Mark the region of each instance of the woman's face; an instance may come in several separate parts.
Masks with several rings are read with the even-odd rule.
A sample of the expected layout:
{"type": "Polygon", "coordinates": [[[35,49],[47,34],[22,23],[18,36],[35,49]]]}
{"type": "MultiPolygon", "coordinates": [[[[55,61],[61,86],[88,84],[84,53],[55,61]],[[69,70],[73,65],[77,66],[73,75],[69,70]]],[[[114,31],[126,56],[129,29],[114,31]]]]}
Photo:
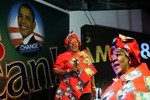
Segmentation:
{"type": "Polygon", "coordinates": [[[68,48],[70,51],[75,53],[79,51],[79,46],[78,41],[74,38],[73,38],[69,40],[68,43],[68,48]]]}
{"type": "Polygon", "coordinates": [[[117,76],[119,76],[126,73],[129,69],[130,68],[129,61],[129,57],[127,57],[127,56],[123,50],[117,49],[115,51],[114,49],[112,56],[111,54],[112,59],[111,64],[114,71],[117,76]]]}

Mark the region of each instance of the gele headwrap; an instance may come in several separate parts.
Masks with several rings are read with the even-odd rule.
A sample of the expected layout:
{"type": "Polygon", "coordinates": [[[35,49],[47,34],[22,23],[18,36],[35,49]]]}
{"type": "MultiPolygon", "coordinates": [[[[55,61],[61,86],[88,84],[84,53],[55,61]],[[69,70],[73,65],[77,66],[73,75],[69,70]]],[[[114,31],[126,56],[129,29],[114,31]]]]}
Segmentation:
{"type": "Polygon", "coordinates": [[[81,43],[78,37],[74,31],[71,31],[67,36],[64,42],[65,46],[69,44],[68,43],[71,38],[75,38],[78,42],[79,46],[81,46],[81,43]]]}
{"type": "Polygon", "coordinates": [[[133,62],[135,67],[137,65],[140,63],[140,50],[138,44],[134,38],[122,35],[123,34],[119,34],[119,36],[113,39],[112,44],[112,45],[110,53],[110,60],[112,60],[112,56],[111,56],[114,50],[117,49],[123,49],[121,50],[125,51],[126,55],[132,60],[132,64],[133,62]]]}

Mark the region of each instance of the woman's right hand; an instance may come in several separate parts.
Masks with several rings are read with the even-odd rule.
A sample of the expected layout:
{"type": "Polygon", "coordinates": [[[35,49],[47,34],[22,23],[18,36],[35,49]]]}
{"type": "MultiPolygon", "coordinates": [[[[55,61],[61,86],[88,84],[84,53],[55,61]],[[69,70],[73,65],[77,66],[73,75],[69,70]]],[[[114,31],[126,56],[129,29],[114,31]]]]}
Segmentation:
{"type": "Polygon", "coordinates": [[[72,73],[76,73],[79,74],[80,72],[80,67],[78,65],[77,67],[73,67],[72,69],[72,73]]]}

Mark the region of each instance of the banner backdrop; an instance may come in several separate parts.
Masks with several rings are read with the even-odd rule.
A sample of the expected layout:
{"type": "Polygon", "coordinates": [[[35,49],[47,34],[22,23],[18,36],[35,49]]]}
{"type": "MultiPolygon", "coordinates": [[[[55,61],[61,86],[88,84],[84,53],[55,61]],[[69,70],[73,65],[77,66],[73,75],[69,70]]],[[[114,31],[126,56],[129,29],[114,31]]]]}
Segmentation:
{"type": "Polygon", "coordinates": [[[69,32],[69,15],[66,13],[57,10],[53,8],[49,7],[34,0],[1,0],[0,7],[0,65],[0,100],[9,100],[13,99],[18,100],[52,100],[56,90],[57,86],[57,78],[53,74],[53,65],[57,55],[65,50],[63,42],[65,38],[69,32]],[[28,34],[30,34],[28,38],[28,34]]]}
{"type": "Polygon", "coordinates": [[[86,25],[81,28],[81,38],[83,43],[82,48],[83,49],[87,49],[91,57],[91,59],[93,63],[98,71],[95,77],[97,85],[98,88],[99,86],[102,90],[102,91],[112,82],[112,78],[116,76],[115,75],[110,63],[108,55],[110,47],[111,44],[114,37],[118,36],[119,33],[125,35],[130,36],[136,39],[138,43],[141,50],[141,61],[144,62],[146,62],[150,67],[150,35],[142,33],[135,32],[131,31],[114,28],[109,27],[99,26],[86,25]]]}

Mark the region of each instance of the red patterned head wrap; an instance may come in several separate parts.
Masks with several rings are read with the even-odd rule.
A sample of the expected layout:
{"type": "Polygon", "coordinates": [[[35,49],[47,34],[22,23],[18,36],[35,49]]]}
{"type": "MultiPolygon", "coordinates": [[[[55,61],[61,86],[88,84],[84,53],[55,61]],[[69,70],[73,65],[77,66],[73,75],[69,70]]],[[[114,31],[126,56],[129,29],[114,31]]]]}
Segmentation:
{"type": "Polygon", "coordinates": [[[113,39],[112,45],[110,53],[110,60],[112,60],[113,59],[111,55],[112,55],[113,51],[116,49],[123,49],[121,50],[125,51],[126,55],[130,58],[132,62],[132,66],[136,66],[139,65],[140,61],[140,50],[138,44],[134,38],[126,36],[119,34],[119,36],[113,39]]]}
{"type": "Polygon", "coordinates": [[[79,46],[81,46],[81,43],[78,37],[74,31],[71,31],[67,36],[65,40],[64,41],[65,46],[66,48],[70,39],[75,38],[78,42],[79,46]]]}

